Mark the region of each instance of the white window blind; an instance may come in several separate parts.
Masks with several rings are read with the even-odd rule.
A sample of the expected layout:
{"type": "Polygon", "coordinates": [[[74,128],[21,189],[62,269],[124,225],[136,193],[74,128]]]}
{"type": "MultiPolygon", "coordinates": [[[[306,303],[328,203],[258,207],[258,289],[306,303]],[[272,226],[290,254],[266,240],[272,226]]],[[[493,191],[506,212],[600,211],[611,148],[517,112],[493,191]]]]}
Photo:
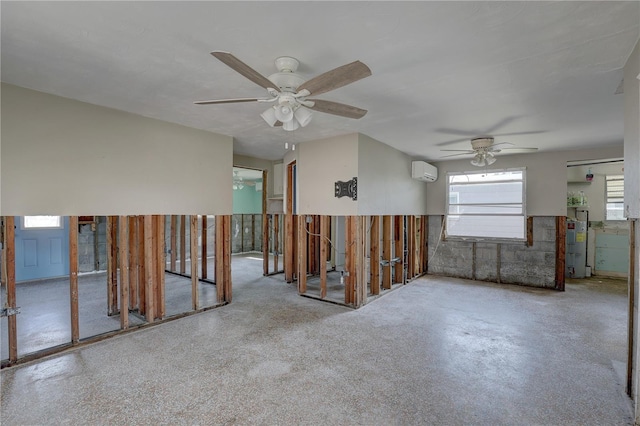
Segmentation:
{"type": "Polygon", "coordinates": [[[481,172],[449,173],[447,181],[447,198],[446,237],[493,239],[524,240],[526,216],[525,211],[525,169],[512,169],[503,171],[481,172]]]}
{"type": "Polygon", "coordinates": [[[624,175],[606,175],[606,220],[624,220],[624,175]]]}

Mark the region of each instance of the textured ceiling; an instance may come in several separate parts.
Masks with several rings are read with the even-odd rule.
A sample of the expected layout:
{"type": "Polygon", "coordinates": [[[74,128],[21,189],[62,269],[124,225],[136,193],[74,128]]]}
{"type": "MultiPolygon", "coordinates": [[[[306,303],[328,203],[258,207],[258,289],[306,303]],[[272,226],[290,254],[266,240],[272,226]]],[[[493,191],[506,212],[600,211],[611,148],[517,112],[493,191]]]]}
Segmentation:
{"type": "Polygon", "coordinates": [[[623,96],[614,94],[622,79],[622,69],[639,36],[640,2],[173,2],[1,2],[1,77],[3,82],[235,137],[234,152],[273,160],[284,157],[284,142],[297,143],[358,131],[407,153],[431,161],[443,156],[442,148],[465,149],[470,145],[466,138],[487,133],[496,135],[496,142],[506,141],[543,150],[576,149],[621,143],[623,135],[623,96]],[[195,106],[193,100],[264,96],[265,90],[231,70],[208,53],[214,50],[227,50],[266,76],[276,71],[272,60],[279,56],[293,56],[300,61],[299,71],[306,79],[357,59],[370,66],[373,76],[318,97],[368,109],[365,118],[354,120],[315,112],[310,126],[291,132],[268,127],[259,116],[266,105],[253,103],[195,106]],[[533,133],[500,137],[504,133],[533,133]]]}

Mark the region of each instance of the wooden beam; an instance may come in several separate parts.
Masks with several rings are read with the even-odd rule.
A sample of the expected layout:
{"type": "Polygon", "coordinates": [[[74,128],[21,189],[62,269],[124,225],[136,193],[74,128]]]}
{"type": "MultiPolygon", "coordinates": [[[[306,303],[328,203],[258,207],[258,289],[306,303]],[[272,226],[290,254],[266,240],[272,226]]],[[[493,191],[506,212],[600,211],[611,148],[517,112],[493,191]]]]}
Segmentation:
{"type": "Polygon", "coordinates": [[[128,216],[128,228],[129,234],[128,238],[129,270],[129,310],[137,309],[138,305],[138,264],[137,228],[137,218],[134,216],[128,216]]]}
{"type": "Polygon", "coordinates": [[[192,309],[197,310],[199,305],[198,282],[198,258],[197,235],[198,219],[197,215],[190,215],[190,247],[191,259],[190,263],[191,267],[190,270],[191,274],[192,294],[192,309]]]}
{"type": "Polygon", "coordinates": [[[307,262],[308,258],[308,248],[306,226],[306,215],[298,215],[298,239],[299,237],[298,245],[299,249],[298,254],[298,291],[300,295],[306,293],[307,287],[307,274],[308,266],[307,262]]]}
{"type": "Polygon", "coordinates": [[[215,269],[216,285],[217,299],[219,303],[223,303],[225,298],[224,291],[224,253],[225,249],[224,220],[225,216],[219,215],[215,217],[215,269]]]}
{"type": "Polygon", "coordinates": [[[392,268],[391,264],[392,254],[392,216],[386,215],[382,218],[383,224],[383,252],[382,257],[385,262],[385,265],[382,269],[382,281],[383,289],[391,289],[392,283],[392,268]]]}
{"type": "Polygon", "coordinates": [[[329,226],[330,216],[320,216],[320,228],[319,232],[320,236],[320,257],[319,261],[320,273],[320,297],[325,299],[327,290],[327,268],[328,252],[329,226]]]}
{"type": "Polygon", "coordinates": [[[366,232],[364,216],[354,216],[353,218],[355,231],[355,242],[353,252],[353,264],[354,276],[351,284],[354,286],[354,305],[357,309],[367,303],[367,278],[365,275],[366,268],[365,261],[365,236],[366,232]]]}
{"type": "Polygon", "coordinates": [[[279,252],[280,248],[279,241],[279,232],[280,234],[279,225],[279,215],[274,213],[273,218],[273,249],[274,253],[273,266],[273,272],[278,272],[279,268],[279,252]]]}
{"type": "Polygon", "coordinates": [[[107,315],[112,316],[118,313],[118,299],[117,276],[118,260],[117,255],[118,251],[117,246],[117,216],[108,216],[106,226],[107,248],[106,250],[107,254],[107,315]]]}
{"type": "Polygon", "coordinates": [[[79,269],[78,262],[78,216],[71,216],[69,219],[69,269],[70,291],[70,303],[71,325],[71,340],[72,344],[77,344],[79,341],[79,310],[78,287],[78,273],[79,269]]]}
{"type": "MultiPolygon", "coordinates": [[[[6,307],[16,309],[16,294],[15,271],[15,220],[14,216],[4,216],[4,243],[3,247],[5,252],[3,269],[7,270],[6,281],[6,307]]],[[[8,340],[9,362],[12,363],[17,361],[17,320],[16,315],[11,315],[7,317],[8,323],[8,340]]]]}
{"type": "Polygon", "coordinates": [[[180,219],[180,273],[185,275],[186,271],[186,216],[181,214],[180,219]]]}
{"type": "Polygon", "coordinates": [[[171,252],[170,257],[170,266],[169,270],[176,273],[177,253],[177,239],[176,235],[177,227],[177,215],[171,215],[170,220],[170,248],[171,252]]]}
{"type": "Polygon", "coordinates": [[[208,266],[207,261],[207,215],[202,215],[202,225],[201,254],[202,258],[201,259],[201,278],[206,279],[207,277],[208,266]]]}
{"type": "Polygon", "coordinates": [[[129,235],[129,231],[128,227],[129,221],[127,216],[120,216],[119,221],[119,247],[120,269],[120,325],[123,330],[128,329],[129,325],[129,320],[128,316],[129,312],[129,274],[130,268],[128,247],[129,249],[129,243],[128,239],[129,235]]]}
{"type": "Polygon", "coordinates": [[[154,293],[155,285],[154,281],[155,273],[153,266],[153,259],[155,255],[153,248],[154,233],[153,230],[153,217],[150,215],[145,215],[143,219],[144,223],[144,254],[145,276],[145,281],[144,285],[145,289],[145,315],[147,323],[152,323],[155,318],[155,297],[154,293]]]}
{"type": "Polygon", "coordinates": [[[427,272],[428,265],[428,216],[424,214],[421,218],[421,241],[420,248],[421,246],[420,257],[420,261],[421,267],[420,271],[422,275],[427,272]]]}
{"type": "Polygon", "coordinates": [[[405,267],[404,244],[404,216],[394,216],[394,257],[400,259],[400,261],[394,265],[394,283],[405,283],[405,276],[404,271],[405,267]]]}
{"type": "Polygon", "coordinates": [[[137,229],[138,247],[137,251],[138,257],[137,261],[138,269],[138,311],[140,315],[146,316],[146,304],[147,300],[146,293],[147,285],[146,287],[147,273],[145,250],[145,216],[137,216],[137,229]]]}
{"type": "Polygon", "coordinates": [[[371,294],[376,295],[380,293],[380,216],[371,216],[370,221],[371,221],[370,228],[370,252],[369,256],[370,260],[369,262],[370,268],[370,282],[371,294]]]}
{"type": "Polygon", "coordinates": [[[296,249],[297,241],[295,233],[298,228],[298,224],[296,219],[293,214],[294,207],[293,202],[294,191],[293,184],[293,168],[296,163],[295,161],[287,165],[286,190],[285,226],[285,233],[284,238],[285,242],[284,263],[284,267],[285,281],[289,283],[293,282],[295,271],[297,267],[297,260],[296,249]]]}
{"type": "Polygon", "coordinates": [[[566,216],[556,216],[556,259],[555,282],[555,289],[561,291],[565,290],[566,244],[566,216]]]}
{"type": "Polygon", "coordinates": [[[225,295],[224,300],[227,303],[231,303],[232,299],[232,288],[231,265],[231,257],[232,247],[231,249],[232,242],[231,233],[232,215],[226,215],[223,217],[224,231],[224,251],[223,255],[224,267],[223,271],[224,273],[224,291],[225,295]]]}
{"type": "Polygon", "coordinates": [[[157,266],[156,269],[156,300],[155,309],[156,319],[164,319],[166,311],[165,298],[165,271],[166,267],[165,248],[165,237],[166,215],[156,215],[156,221],[157,225],[156,230],[156,235],[155,239],[157,240],[156,253],[157,266]]]}
{"type": "Polygon", "coordinates": [[[408,215],[406,218],[407,227],[406,234],[407,251],[406,260],[406,279],[412,279],[415,275],[415,217],[412,215],[408,215]]]}
{"type": "Polygon", "coordinates": [[[531,247],[533,244],[533,217],[529,216],[528,215],[526,223],[527,229],[526,227],[527,241],[527,246],[531,247]]]}
{"type": "Polygon", "coordinates": [[[637,219],[632,218],[628,219],[629,227],[629,262],[628,285],[628,324],[627,353],[626,392],[630,397],[633,393],[633,374],[635,329],[635,300],[636,264],[636,260],[638,257],[637,244],[636,246],[637,219]]]}
{"type": "MultiPolygon", "coordinates": [[[[263,264],[263,275],[269,275],[269,244],[270,226],[269,215],[267,214],[268,176],[267,170],[262,170],[262,212],[262,242],[263,264]]],[[[277,266],[275,270],[277,271],[277,266]]]]}

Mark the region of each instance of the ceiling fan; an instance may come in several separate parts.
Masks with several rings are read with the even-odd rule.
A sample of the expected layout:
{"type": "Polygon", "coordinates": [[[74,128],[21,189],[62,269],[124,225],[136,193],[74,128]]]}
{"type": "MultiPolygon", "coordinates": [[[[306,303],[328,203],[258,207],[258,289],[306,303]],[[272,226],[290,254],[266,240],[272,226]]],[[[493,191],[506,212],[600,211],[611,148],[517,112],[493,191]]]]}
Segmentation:
{"type": "Polygon", "coordinates": [[[517,150],[525,152],[532,152],[537,151],[538,148],[533,148],[515,147],[514,144],[508,142],[494,143],[494,137],[490,136],[482,136],[471,139],[471,149],[467,150],[453,149],[442,149],[441,151],[457,152],[459,153],[444,156],[440,158],[474,154],[474,158],[471,160],[471,164],[475,166],[481,167],[495,163],[496,159],[494,154],[506,150],[517,150]],[[504,145],[508,145],[512,147],[504,147],[504,145]]]}
{"type": "Polygon", "coordinates": [[[350,118],[359,119],[366,114],[367,110],[335,102],[318,99],[309,99],[308,96],[316,96],[344,86],[371,75],[371,71],[364,63],[357,61],[338,67],[305,81],[303,77],[296,73],[299,63],[296,59],[289,57],[279,57],[274,61],[278,72],[265,77],[230,53],[221,51],[215,51],[210,54],[248,79],[267,90],[267,96],[260,98],[244,98],[198,101],[194,104],[202,105],[249,102],[261,102],[274,104],[260,115],[270,127],[281,126],[287,131],[292,131],[305,126],[311,121],[312,115],[311,110],[350,118]]]}

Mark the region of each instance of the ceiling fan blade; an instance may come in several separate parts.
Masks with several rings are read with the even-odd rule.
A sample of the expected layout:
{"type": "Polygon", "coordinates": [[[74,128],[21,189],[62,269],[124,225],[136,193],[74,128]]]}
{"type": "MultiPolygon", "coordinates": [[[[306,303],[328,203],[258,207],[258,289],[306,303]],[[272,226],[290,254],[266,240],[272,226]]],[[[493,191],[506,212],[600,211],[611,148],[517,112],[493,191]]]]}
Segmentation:
{"type": "Polygon", "coordinates": [[[220,51],[214,51],[210,53],[219,60],[234,70],[253,82],[266,89],[273,88],[279,92],[280,88],[261,74],[228,52],[220,51]]]}
{"type": "Polygon", "coordinates": [[[466,155],[474,154],[476,152],[472,151],[466,151],[468,152],[463,152],[455,154],[452,154],[440,157],[440,158],[444,158],[457,156],[466,155]]]}
{"type": "Polygon", "coordinates": [[[231,103],[254,102],[261,100],[257,98],[238,98],[236,99],[226,99],[216,100],[198,101],[194,102],[194,104],[199,105],[220,104],[231,103]]]}
{"type": "Polygon", "coordinates": [[[315,111],[336,115],[349,118],[358,119],[363,117],[367,112],[367,110],[348,105],[330,101],[315,99],[308,99],[315,104],[309,108],[315,111]]]}
{"type": "Polygon", "coordinates": [[[456,152],[462,152],[471,153],[475,152],[473,150],[459,149],[442,149],[439,151],[456,152]]]}
{"type": "Polygon", "coordinates": [[[456,143],[465,142],[465,141],[467,142],[471,139],[468,137],[466,138],[464,138],[442,142],[435,145],[438,146],[444,146],[451,145],[456,143]]]}
{"type": "Polygon", "coordinates": [[[344,65],[324,73],[307,81],[297,88],[298,92],[305,89],[315,96],[344,86],[371,75],[371,71],[367,65],[359,61],[354,62],[344,65]]]}
{"type": "Polygon", "coordinates": [[[502,148],[502,150],[515,150],[527,152],[534,152],[538,150],[538,148],[528,147],[513,147],[511,148],[502,148]]]}

